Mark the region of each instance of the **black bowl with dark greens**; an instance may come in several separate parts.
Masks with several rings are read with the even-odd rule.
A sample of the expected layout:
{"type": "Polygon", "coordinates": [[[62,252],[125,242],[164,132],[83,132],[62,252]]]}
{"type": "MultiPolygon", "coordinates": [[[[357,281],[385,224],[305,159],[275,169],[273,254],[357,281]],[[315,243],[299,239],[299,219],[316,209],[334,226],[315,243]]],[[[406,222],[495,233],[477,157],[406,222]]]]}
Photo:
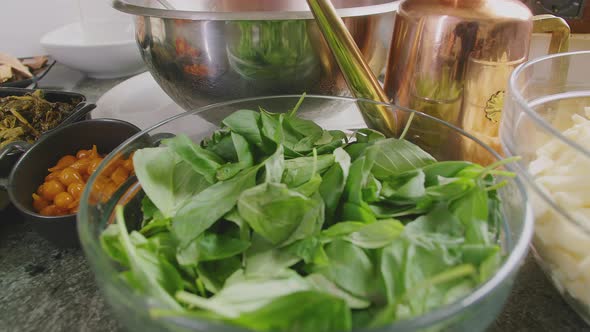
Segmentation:
{"type": "MultiPolygon", "coordinates": [[[[388,138],[363,126],[358,104],[371,102],[344,98],[311,96],[283,96],[241,100],[213,105],[169,119],[128,140],[104,160],[108,163],[132,154],[136,176],[128,180],[111,199],[101,198],[90,188],[82,196],[78,221],[80,240],[108,302],[128,327],[141,330],[256,331],[350,331],[483,330],[495,317],[507,297],[519,263],[526,253],[533,228],[523,189],[509,167],[510,160],[501,161],[495,153],[460,130],[426,115],[389,106],[409,121],[400,138],[388,138]],[[418,125],[443,131],[447,140],[424,144],[418,125]],[[464,140],[473,140],[481,149],[476,156],[461,156],[458,147],[464,140]],[[471,157],[479,158],[486,153],[497,162],[481,166],[470,162],[471,157]],[[222,119],[218,125],[208,122],[210,112],[222,119]],[[145,136],[165,138],[146,141],[145,136]]],[[[88,189],[104,169],[98,169],[89,182],[88,189]]]]}

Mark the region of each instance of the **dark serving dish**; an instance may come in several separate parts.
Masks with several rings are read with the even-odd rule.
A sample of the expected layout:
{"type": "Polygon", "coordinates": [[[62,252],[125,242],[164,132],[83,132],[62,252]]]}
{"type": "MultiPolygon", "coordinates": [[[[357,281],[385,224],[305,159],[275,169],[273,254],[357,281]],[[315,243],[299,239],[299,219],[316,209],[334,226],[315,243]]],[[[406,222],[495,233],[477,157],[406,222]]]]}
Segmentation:
{"type": "MultiPolygon", "coordinates": [[[[46,64],[41,68],[33,72],[33,77],[31,78],[14,81],[10,81],[2,83],[0,83],[0,87],[9,87],[26,88],[32,85],[32,87],[36,87],[38,82],[44,77],[55,64],[57,62],[53,58],[49,57],[46,64]]],[[[26,57],[27,58],[19,58],[21,61],[30,58],[26,57]]]]}
{"type": "Polygon", "coordinates": [[[47,173],[47,169],[54,165],[63,155],[74,154],[81,149],[88,149],[95,143],[101,154],[109,153],[130,137],[141,131],[133,124],[124,121],[112,119],[94,119],[73,123],[62,127],[42,137],[26,151],[18,161],[8,178],[6,189],[11,201],[19,212],[31,223],[34,230],[51,242],[60,247],[75,247],[79,245],[76,227],[76,215],[72,214],[61,216],[44,216],[35,212],[32,205],[32,195],[43,181],[47,173]]]}
{"type": "MultiPolygon", "coordinates": [[[[71,92],[48,90],[43,89],[45,99],[50,102],[62,102],[73,103],[77,100],[77,103],[70,115],[60,123],[57,127],[42,134],[42,137],[55,130],[68,124],[88,118],[88,113],[96,107],[96,105],[86,103],[86,97],[82,94],[71,92]]],[[[32,145],[24,141],[16,141],[0,149],[0,178],[6,178],[10,171],[22,153],[23,153],[32,145]]],[[[0,87],[0,98],[11,96],[21,96],[35,91],[38,89],[9,88],[5,87],[0,87]]]]}

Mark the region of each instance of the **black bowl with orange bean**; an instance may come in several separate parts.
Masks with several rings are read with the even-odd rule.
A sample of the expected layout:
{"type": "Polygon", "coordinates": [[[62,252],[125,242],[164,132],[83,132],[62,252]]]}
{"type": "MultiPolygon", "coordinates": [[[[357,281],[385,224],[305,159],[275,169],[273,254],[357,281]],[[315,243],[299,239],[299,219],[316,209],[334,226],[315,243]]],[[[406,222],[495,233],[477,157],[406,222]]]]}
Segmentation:
{"type": "MultiPolygon", "coordinates": [[[[77,213],[80,198],[88,180],[103,160],[105,155],[99,153],[96,145],[92,145],[92,149],[81,149],[74,155],[65,155],[52,167],[48,169],[49,174],[45,178],[44,182],[38,187],[36,192],[32,194],[33,207],[36,212],[44,216],[57,216],[77,213]]],[[[106,168],[101,177],[95,184],[95,191],[106,197],[110,197],[118,188],[133,172],[133,163],[131,157],[123,158],[106,168]]]]}
{"type": "MultiPolygon", "coordinates": [[[[52,132],[35,143],[19,160],[9,175],[7,189],[10,199],[17,209],[22,213],[39,234],[60,247],[74,247],[79,245],[76,228],[76,215],[79,199],[88,179],[102,161],[103,157],[127,139],[139,132],[139,128],[127,122],[113,119],[94,119],[71,124],[52,132]]],[[[110,172],[95,183],[99,190],[107,198],[134,172],[130,154],[121,162],[109,166],[110,172]]]]}

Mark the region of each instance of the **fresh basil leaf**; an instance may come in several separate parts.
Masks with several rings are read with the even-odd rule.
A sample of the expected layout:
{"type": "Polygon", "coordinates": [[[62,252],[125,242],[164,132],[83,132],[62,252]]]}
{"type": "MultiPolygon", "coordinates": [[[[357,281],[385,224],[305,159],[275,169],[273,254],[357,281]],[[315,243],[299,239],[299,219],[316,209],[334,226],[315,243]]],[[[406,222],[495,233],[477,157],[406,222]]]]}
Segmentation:
{"type": "Polygon", "coordinates": [[[321,155],[326,154],[332,153],[338,148],[343,147],[347,140],[347,136],[344,132],[337,130],[326,131],[331,137],[331,142],[324,144],[318,144],[320,143],[324,143],[320,141],[316,142],[316,147],[317,153],[321,155]]]}
{"type": "Polygon", "coordinates": [[[148,220],[157,219],[162,219],[163,215],[160,213],[158,209],[154,204],[149,198],[146,194],[142,199],[141,204],[141,209],[143,214],[143,218],[144,222],[148,220]]]}
{"type": "Polygon", "coordinates": [[[262,138],[260,129],[261,117],[260,113],[250,110],[239,110],[234,112],[224,119],[222,123],[236,133],[244,137],[250,143],[258,146],[262,145],[262,138]]]}
{"type": "Polygon", "coordinates": [[[258,167],[253,167],[243,171],[239,174],[227,181],[222,182],[218,182],[196,195],[179,209],[176,215],[173,219],[172,228],[173,232],[180,242],[180,247],[183,248],[201,234],[235,206],[239,196],[247,189],[254,186],[255,184],[258,167]]]}
{"type": "Polygon", "coordinates": [[[476,182],[472,179],[460,178],[446,178],[440,177],[436,180],[439,184],[426,188],[426,195],[433,200],[437,200],[452,201],[459,198],[467,193],[471,190],[476,186],[476,182]]]}
{"type": "Polygon", "coordinates": [[[166,218],[173,217],[181,206],[188,200],[203,190],[209,185],[202,175],[194,171],[190,165],[180,159],[169,148],[163,147],[149,148],[137,150],[133,157],[133,162],[135,171],[142,188],[146,194],[163,215],[166,218]]]}
{"type": "Polygon", "coordinates": [[[363,129],[359,129],[354,132],[354,138],[356,142],[363,143],[371,143],[377,141],[386,139],[386,137],[380,132],[367,128],[361,128],[363,129]]]}
{"type": "Polygon", "coordinates": [[[124,267],[130,267],[129,261],[125,249],[122,244],[120,238],[120,231],[119,226],[115,223],[116,224],[111,224],[101,233],[100,240],[101,246],[104,251],[115,261],[120,264],[124,267]]]}
{"type": "MultiPolygon", "coordinates": [[[[353,162],[350,167],[344,193],[344,200],[347,202],[353,203],[360,206],[363,201],[362,194],[362,189],[366,184],[373,164],[372,160],[365,157],[361,157],[353,162]]],[[[354,219],[347,219],[350,220],[356,220],[354,219]]]]}
{"type": "Polygon", "coordinates": [[[437,161],[426,152],[408,141],[390,138],[376,142],[366,150],[366,155],[374,161],[372,172],[378,180],[384,180],[392,175],[424,167],[437,161]]]}
{"type": "Polygon", "coordinates": [[[405,227],[398,220],[390,219],[385,220],[379,220],[373,223],[368,224],[359,222],[340,222],[325,230],[321,234],[321,238],[323,242],[329,242],[335,239],[342,239],[351,243],[361,248],[368,249],[375,249],[385,247],[398,238],[405,227]]]}
{"type": "Polygon", "coordinates": [[[286,247],[285,248],[286,252],[291,253],[296,256],[302,259],[307,264],[313,264],[317,266],[324,265],[328,264],[328,259],[323,248],[322,243],[319,238],[315,237],[310,237],[297,241],[286,247]]]}
{"type": "Polygon", "coordinates": [[[165,219],[155,219],[148,222],[145,226],[140,229],[140,233],[145,236],[149,237],[161,232],[168,232],[170,227],[171,219],[167,218],[163,218],[165,219]]]}
{"type": "Polygon", "coordinates": [[[386,220],[380,220],[376,222],[364,225],[363,227],[342,238],[361,248],[370,249],[375,249],[385,247],[398,238],[405,227],[399,221],[391,219],[386,220]]]}
{"type": "Polygon", "coordinates": [[[206,232],[200,235],[195,241],[197,242],[198,260],[199,262],[203,262],[223,259],[238,255],[245,251],[250,246],[250,242],[233,237],[227,234],[220,234],[206,231],[206,232]]]}
{"type": "Polygon", "coordinates": [[[255,234],[252,237],[252,246],[246,251],[245,258],[245,275],[252,276],[261,276],[272,277],[283,272],[287,268],[293,266],[301,260],[297,253],[287,247],[282,248],[278,248],[259,235],[255,234]]]}
{"type": "Polygon", "coordinates": [[[292,243],[295,241],[312,236],[318,235],[322,228],[325,218],[325,205],[320,194],[317,192],[308,198],[310,202],[308,206],[308,209],[295,231],[291,235],[282,245],[287,245],[292,243]]]}
{"type": "Polygon", "coordinates": [[[254,165],[254,157],[249,144],[247,140],[243,136],[233,132],[231,134],[232,141],[238,158],[238,162],[246,168],[254,165]]]}
{"type": "Polygon", "coordinates": [[[361,221],[365,223],[371,223],[376,221],[377,219],[375,215],[368,204],[362,201],[361,204],[358,204],[347,202],[342,205],[341,217],[345,220],[354,220],[361,221]]]}
{"type": "Polygon", "coordinates": [[[283,146],[279,145],[275,153],[271,156],[264,162],[266,182],[272,182],[277,183],[281,182],[282,177],[285,169],[284,153],[283,146]]]}
{"type": "Polygon", "coordinates": [[[334,283],[328,279],[323,275],[315,273],[308,276],[306,278],[313,286],[317,291],[329,294],[333,296],[341,299],[345,301],[349,308],[354,309],[364,309],[368,308],[372,304],[368,300],[359,298],[352,295],[343,290],[334,283]]]}
{"type": "Polygon", "coordinates": [[[218,156],[212,152],[202,148],[193,143],[186,135],[182,134],[172,138],[164,140],[163,143],[167,146],[184,161],[190,165],[196,172],[200,174],[210,183],[214,183],[216,179],[216,175],[217,169],[225,162],[218,156]]]}
{"type": "Polygon", "coordinates": [[[464,196],[452,202],[450,206],[450,210],[461,222],[465,228],[465,239],[467,244],[482,244],[487,245],[491,243],[491,239],[488,230],[488,196],[486,190],[480,187],[475,187],[464,196]]]}
{"type": "Polygon", "coordinates": [[[440,183],[438,181],[439,177],[450,178],[456,177],[457,174],[464,169],[473,165],[472,163],[464,161],[443,161],[427,165],[422,169],[426,177],[425,180],[426,186],[438,185],[440,183]]]}
{"type": "Polygon", "coordinates": [[[161,232],[156,234],[149,237],[148,241],[151,248],[154,253],[161,257],[165,257],[167,261],[172,263],[176,261],[176,254],[177,242],[173,235],[169,232],[161,232]]]}
{"type": "Polygon", "coordinates": [[[336,240],[326,245],[325,250],[329,260],[329,265],[317,271],[322,274],[340,287],[353,295],[366,298],[371,294],[375,281],[374,267],[372,261],[364,250],[346,241],[340,240],[336,240]]]}
{"type": "Polygon", "coordinates": [[[205,262],[201,262],[197,267],[197,273],[208,291],[214,294],[219,292],[223,287],[227,279],[233,274],[241,268],[241,261],[236,255],[225,259],[205,262]]]}
{"type": "Polygon", "coordinates": [[[301,185],[295,188],[293,188],[293,190],[300,193],[305,196],[310,197],[314,194],[317,193],[320,187],[322,182],[322,178],[319,174],[315,174],[308,182],[301,185]]]}
{"type": "Polygon", "coordinates": [[[285,168],[285,171],[282,182],[286,184],[291,188],[300,186],[310,180],[314,174],[314,161],[315,163],[315,169],[317,174],[322,174],[334,164],[334,155],[321,155],[316,158],[312,157],[302,157],[286,160],[284,164],[285,168]]]}
{"type": "Polygon", "coordinates": [[[351,311],[343,300],[339,299],[328,294],[314,291],[304,291],[290,294],[277,298],[270,302],[265,306],[255,311],[243,314],[237,319],[234,322],[245,327],[259,331],[276,331],[278,330],[287,332],[308,331],[320,332],[345,331],[351,331],[351,311]]]}
{"type": "Polygon", "coordinates": [[[217,314],[227,318],[238,318],[241,314],[254,311],[265,306],[280,297],[294,293],[310,290],[312,287],[305,279],[293,273],[287,277],[275,278],[250,278],[227,284],[216,294],[210,298],[205,298],[182,291],[177,293],[176,297],[180,302],[203,309],[209,310],[217,314]]]}
{"type": "Polygon", "coordinates": [[[244,220],[246,220],[252,229],[272,243],[277,244],[282,243],[288,239],[292,241],[299,239],[291,236],[296,235],[302,236],[309,235],[314,231],[317,221],[323,219],[323,201],[306,197],[299,193],[289,189],[285,184],[279,183],[264,183],[245,191],[241,194],[237,204],[239,213],[244,220]],[[300,234],[295,233],[301,225],[305,226],[305,230],[300,234]]]}
{"type": "Polygon", "coordinates": [[[343,237],[359,230],[367,224],[360,222],[344,222],[344,221],[335,224],[325,230],[321,232],[321,239],[324,241],[328,241],[342,237],[343,237]]]}
{"type": "Polygon", "coordinates": [[[319,137],[323,134],[323,129],[313,121],[304,119],[296,116],[286,116],[284,122],[284,126],[289,129],[293,132],[296,133],[302,137],[311,137],[315,136],[319,137]]]}
{"type": "Polygon", "coordinates": [[[219,167],[216,172],[216,179],[219,181],[224,181],[229,179],[234,176],[242,170],[254,165],[254,156],[246,139],[242,136],[232,131],[231,137],[238,160],[238,162],[232,163],[227,163],[219,167]]]}
{"type": "MultiPolygon", "coordinates": [[[[116,206],[116,220],[119,232],[120,241],[129,261],[130,270],[133,272],[133,278],[143,293],[148,295],[154,301],[167,308],[175,310],[181,310],[182,308],[174,299],[171,294],[178,290],[178,286],[182,284],[182,279],[175,268],[169,263],[155,255],[151,250],[140,248],[136,248],[132,242],[126,228],[122,206],[116,206]]],[[[135,231],[136,236],[142,238],[140,234],[135,231]]]]}
{"type": "Polygon", "coordinates": [[[381,182],[375,178],[372,174],[369,174],[367,179],[366,184],[362,190],[362,197],[363,201],[368,203],[375,202],[379,201],[381,197],[380,198],[382,187],[381,182]]]}
{"type": "Polygon", "coordinates": [[[253,188],[246,190],[240,197],[238,201],[238,210],[241,216],[250,226],[257,233],[261,235],[273,244],[278,244],[288,239],[302,223],[306,223],[308,219],[312,219],[313,224],[319,217],[318,201],[291,190],[285,185],[281,183],[264,183],[253,188]]]}
{"type": "Polygon", "coordinates": [[[215,132],[212,136],[210,140],[206,140],[202,142],[202,146],[206,149],[216,154],[221,157],[225,161],[233,163],[238,161],[237,154],[235,150],[234,143],[231,137],[231,132],[226,128],[215,132]]]}
{"type": "Polygon", "coordinates": [[[332,224],[338,209],[340,200],[343,194],[347,180],[351,164],[351,159],[347,152],[341,148],[337,148],[333,153],[335,163],[331,166],[323,176],[319,189],[326,206],[326,221],[328,224],[332,224]]]}
{"type": "Polygon", "coordinates": [[[425,183],[425,173],[421,170],[414,170],[391,176],[383,182],[383,186],[381,192],[383,196],[399,205],[415,202],[425,196],[426,192],[425,183]]]}
{"type": "Polygon", "coordinates": [[[221,166],[217,169],[216,175],[216,179],[219,181],[225,181],[230,179],[236,175],[245,168],[248,168],[242,164],[238,162],[234,163],[228,163],[221,166]]]}

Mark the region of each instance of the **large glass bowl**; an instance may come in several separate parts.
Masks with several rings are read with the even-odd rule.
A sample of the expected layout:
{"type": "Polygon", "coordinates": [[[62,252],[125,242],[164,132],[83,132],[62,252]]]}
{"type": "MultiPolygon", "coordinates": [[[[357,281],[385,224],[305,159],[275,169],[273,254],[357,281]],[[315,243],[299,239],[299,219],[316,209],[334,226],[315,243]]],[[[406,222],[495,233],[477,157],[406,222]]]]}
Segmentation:
{"type": "Polygon", "coordinates": [[[522,65],[512,75],[505,104],[500,133],[504,151],[508,155],[517,155],[522,157],[516,168],[526,184],[535,218],[535,233],[533,242],[535,257],[566,300],[590,324],[590,215],[588,211],[590,196],[583,188],[590,188],[590,180],[587,171],[590,166],[590,142],[587,136],[562,133],[574,125],[573,118],[574,113],[586,119],[590,114],[584,109],[590,105],[590,51],[559,54],[542,58],[522,65]],[[552,148],[551,157],[547,157],[548,147],[552,148]]]}
{"type": "MultiPolygon", "coordinates": [[[[132,176],[111,199],[102,200],[92,190],[94,181],[104,170],[103,166],[127,155],[138,149],[155,145],[161,137],[183,133],[198,142],[212,133],[224,117],[239,109],[257,109],[261,107],[272,112],[286,112],[296,104],[301,96],[279,96],[245,99],[212,105],[171,118],[131,138],[106,157],[102,165],[90,179],[82,198],[78,218],[78,228],[82,246],[95,273],[99,286],[118,317],[129,329],[141,331],[203,331],[212,332],[245,331],[238,328],[195,318],[154,318],[149,316],[148,309],[156,305],[144,297],[135,293],[119,279],[116,266],[101,248],[99,237],[108,223],[112,222],[114,204],[124,204],[128,228],[133,229],[141,222],[140,197],[141,187],[132,176]]],[[[511,289],[519,264],[526,255],[532,234],[532,223],[524,189],[517,180],[509,179],[509,184],[501,189],[502,207],[504,220],[501,237],[501,245],[505,254],[505,261],[492,278],[481,285],[468,296],[452,304],[411,320],[400,321],[371,331],[418,331],[422,330],[481,331],[492,322],[502,307],[511,289]]],[[[497,154],[464,132],[441,121],[421,113],[415,113],[411,129],[406,138],[420,145],[440,160],[453,160],[462,159],[457,148],[464,140],[476,142],[481,155],[498,160],[497,154]]],[[[340,97],[307,96],[298,111],[299,116],[313,120],[327,129],[352,129],[366,127],[359,112],[359,104],[372,102],[340,97]]],[[[414,112],[387,106],[401,118],[407,118],[414,112]]]]}

